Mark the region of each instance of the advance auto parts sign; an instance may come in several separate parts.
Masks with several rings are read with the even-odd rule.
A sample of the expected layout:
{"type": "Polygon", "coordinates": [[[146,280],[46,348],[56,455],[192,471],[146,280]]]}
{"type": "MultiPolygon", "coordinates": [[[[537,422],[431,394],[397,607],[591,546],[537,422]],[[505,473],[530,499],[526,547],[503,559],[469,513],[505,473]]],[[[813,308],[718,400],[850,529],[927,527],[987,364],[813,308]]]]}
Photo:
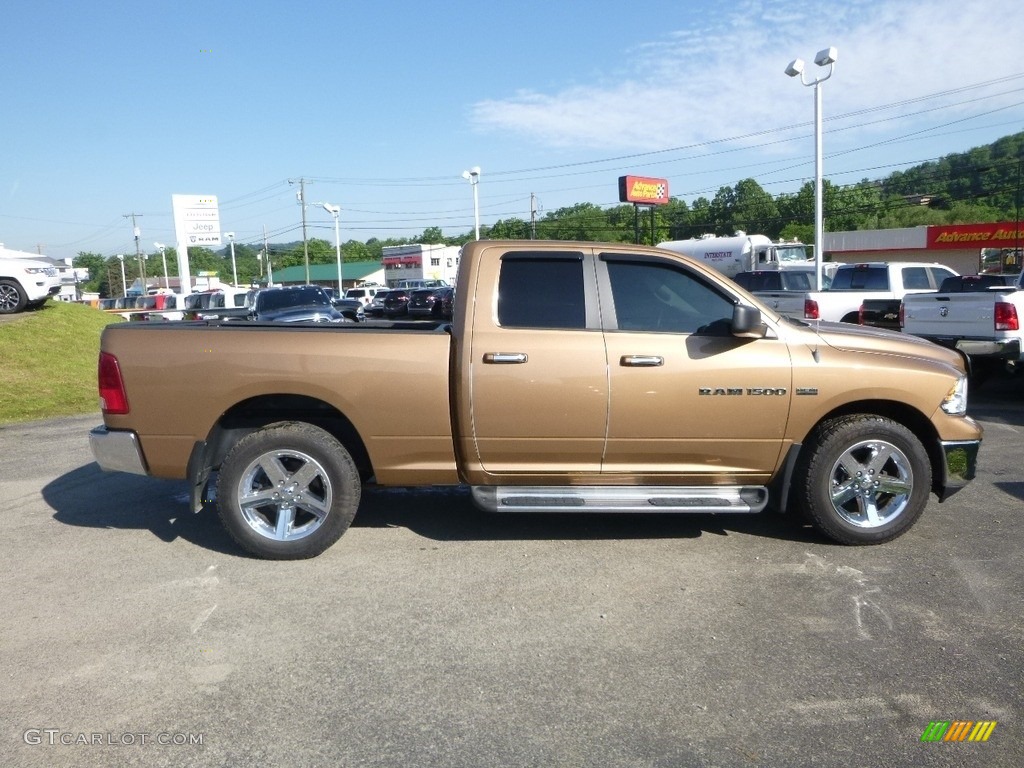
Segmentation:
{"type": "Polygon", "coordinates": [[[669,203],[669,187],[666,179],[634,176],[621,176],[619,180],[619,202],[631,202],[635,204],[656,205],[663,205],[669,203]]]}
{"type": "MultiPolygon", "coordinates": [[[[1015,248],[1018,241],[1017,225],[1011,223],[993,223],[935,226],[927,226],[927,250],[948,249],[995,248],[1015,248]]],[[[1021,241],[1024,241],[1024,231],[1021,231],[1021,241]]]]}

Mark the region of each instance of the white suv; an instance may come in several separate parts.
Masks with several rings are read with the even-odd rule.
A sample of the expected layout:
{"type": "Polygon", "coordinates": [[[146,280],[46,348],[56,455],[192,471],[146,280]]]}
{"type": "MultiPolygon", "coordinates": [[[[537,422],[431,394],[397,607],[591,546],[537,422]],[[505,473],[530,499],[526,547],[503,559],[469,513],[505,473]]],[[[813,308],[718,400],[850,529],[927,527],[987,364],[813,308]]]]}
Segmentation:
{"type": "Polygon", "coordinates": [[[59,293],[61,286],[61,279],[56,268],[45,262],[30,259],[10,258],[0,258],[0,314],[11,314],[41,305],[51,296],[59,293]]]}
{"type": "Polygon", "coordinates": [[[360,301],[364,307],[368,306],[378,292],[379,291],[386,291],[387,289],[381,286],[373,285],[365,285],[347,289],[344,295],[344,299],[354,299],[360,301]]]}

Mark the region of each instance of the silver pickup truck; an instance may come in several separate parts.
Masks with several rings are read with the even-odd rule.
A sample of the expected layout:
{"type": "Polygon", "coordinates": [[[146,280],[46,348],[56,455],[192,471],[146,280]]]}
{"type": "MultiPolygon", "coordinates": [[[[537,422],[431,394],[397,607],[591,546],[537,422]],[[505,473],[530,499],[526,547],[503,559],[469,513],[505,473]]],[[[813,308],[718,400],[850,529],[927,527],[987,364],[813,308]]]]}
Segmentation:
{"type": "Polygon", "coordinates": [[[1024,346],[1021,319],[1024,314],[1024,287],[1021,273],[1007,286],[1003,278],[982,280],[991,276],[978,276],[978,287],[982,290],[944,291],[904,297],[901,308],[901,329],[905,333],[927,339],[941,345],[958,351],[970,359],[972,370],[982,375],[1003,364],[1013,367],[1019,365],[1024,358],[1024,346]]]}

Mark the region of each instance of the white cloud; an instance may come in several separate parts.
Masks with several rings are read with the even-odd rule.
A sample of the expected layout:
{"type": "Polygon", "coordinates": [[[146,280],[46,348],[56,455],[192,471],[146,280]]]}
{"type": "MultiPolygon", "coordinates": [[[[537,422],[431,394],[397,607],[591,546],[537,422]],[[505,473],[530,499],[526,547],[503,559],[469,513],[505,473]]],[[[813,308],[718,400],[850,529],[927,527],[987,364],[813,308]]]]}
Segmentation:
{"type": "MultiPolygon", "coordinates": [[[[482,101],[473,106],[474,125],[483,132],[520,135],[543,145],[617,151],[641,151],[698,144],[809,122],[813,115],[811,89],[800,87],[782,73],[787,63],[798,56],[807,60],[809,77],[818,71],[811,61],[817,51],[832,44],[840,51],[834,77],[821,91],[830,117],[907,101],[922,95],[940,93],[1024,72],[1019,43],[1024,35],[1024,18],[1017,0],[827,0],[792,11],[790,3],[777,0],[750,0],[737,6],[723,4],[719,15],[702,18],[702,27],[669,32],[657,40],[637,42],[617,60],[637,61],[634,69],[615,82],[602,81],[548,92],[527,89],[509,97],[482,101]]],[[[998,92],[1024,88],[1024,78],[1000,86],[982,87],[903,109],[907,113],[942,104],[942,112],[924,120],[946,122],[1008,104],[1024,102],[1024,91],[999,97],[998,92]],[[988,97],[973,104],[962,103],[980,96],[988,97]]],[[[864,115],[845,124],[850,125],[895,116],[897,109],[881,115],[864,115]]]]}

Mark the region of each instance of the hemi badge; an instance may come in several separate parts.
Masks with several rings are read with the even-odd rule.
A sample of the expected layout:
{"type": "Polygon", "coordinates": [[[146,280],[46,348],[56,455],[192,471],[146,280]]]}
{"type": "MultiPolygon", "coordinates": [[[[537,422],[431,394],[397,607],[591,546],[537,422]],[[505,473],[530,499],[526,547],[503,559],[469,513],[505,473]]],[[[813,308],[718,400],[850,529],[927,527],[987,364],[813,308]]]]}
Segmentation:
{"type": "Polygon", "coordinates": [[[817,388],[796,388],[795,393],[798,396],[805,395],[816,396],[820,393],[817,388]]]}

